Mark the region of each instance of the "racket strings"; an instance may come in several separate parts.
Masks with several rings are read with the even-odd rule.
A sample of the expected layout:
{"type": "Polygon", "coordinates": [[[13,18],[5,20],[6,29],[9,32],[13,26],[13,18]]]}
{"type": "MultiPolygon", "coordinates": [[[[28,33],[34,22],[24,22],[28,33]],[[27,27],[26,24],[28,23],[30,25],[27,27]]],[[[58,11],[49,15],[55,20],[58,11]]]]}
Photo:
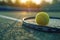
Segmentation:
{"type": "Polygon", "coordinates": [[[58,19],[50,19],[48,26],[59,28],[60,28],[60,20],[58,19]]]}
{"type": "MultiPolygon", "coordinates": [[[[51,19],[50,18],[49,23],[47,26],[49,27],[60,28],[60,19],[51,19]]],[[[24,21],[27,23],[38,25],[35,21],[35,19],[29,19],[24,21]]]]}

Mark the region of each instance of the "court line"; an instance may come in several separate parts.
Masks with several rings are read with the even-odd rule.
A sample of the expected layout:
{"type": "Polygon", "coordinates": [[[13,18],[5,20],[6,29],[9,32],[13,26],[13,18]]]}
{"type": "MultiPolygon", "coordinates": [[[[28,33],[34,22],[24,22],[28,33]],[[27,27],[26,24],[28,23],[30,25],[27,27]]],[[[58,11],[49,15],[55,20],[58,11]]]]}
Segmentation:
{"type": "Polygon", "coordinates": [[[7,19],[15,21],[22,22],[22,20],[15,18],[3,15],[0,15],[0,19],[1,18],[7,19]]]}

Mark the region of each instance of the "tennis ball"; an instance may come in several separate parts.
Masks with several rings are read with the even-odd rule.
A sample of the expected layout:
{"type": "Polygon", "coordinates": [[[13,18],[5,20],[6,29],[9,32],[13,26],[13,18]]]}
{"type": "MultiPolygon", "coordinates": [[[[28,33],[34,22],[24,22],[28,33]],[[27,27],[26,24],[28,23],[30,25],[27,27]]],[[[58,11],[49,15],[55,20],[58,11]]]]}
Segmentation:
{"type": "Polygon", "coordinates": [[[35,20],[38,25],[45,26],[49,23],[49,15],[45,12],[40,12],[36,15],[35,20]]]}

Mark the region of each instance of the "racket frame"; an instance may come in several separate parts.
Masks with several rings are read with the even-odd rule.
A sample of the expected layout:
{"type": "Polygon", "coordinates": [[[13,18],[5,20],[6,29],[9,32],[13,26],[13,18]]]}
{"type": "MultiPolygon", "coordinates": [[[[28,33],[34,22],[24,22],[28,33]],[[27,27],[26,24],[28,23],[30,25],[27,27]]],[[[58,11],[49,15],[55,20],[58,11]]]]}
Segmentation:
{"type": "MultiPolygon", "coordinates": [[[[36,18],[34,17],[25,17],[27,18],[23,18],[23,22],[22,26],[26,27],[39,31],[47,32],[52,33],[60,33],[60,28],[56,28],[47,26],[42,26],[29,23],[25,22],[25,20],[32,19],[36,18]]],[[[59,19],[60,21],[60,18],[58,17],[50,17],[50,19],[59,19]]]]}

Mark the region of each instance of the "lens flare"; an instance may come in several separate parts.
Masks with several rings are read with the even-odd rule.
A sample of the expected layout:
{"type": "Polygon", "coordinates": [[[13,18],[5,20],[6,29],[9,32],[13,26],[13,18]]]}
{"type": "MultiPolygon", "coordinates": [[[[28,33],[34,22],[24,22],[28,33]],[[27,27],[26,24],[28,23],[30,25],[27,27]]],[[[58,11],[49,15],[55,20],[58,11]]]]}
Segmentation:
{"type": "Polygon", "coordinates": [[[39,4],[41,4],[42,0],[32,0],[32,2],[38,5],[39,4]]]}

